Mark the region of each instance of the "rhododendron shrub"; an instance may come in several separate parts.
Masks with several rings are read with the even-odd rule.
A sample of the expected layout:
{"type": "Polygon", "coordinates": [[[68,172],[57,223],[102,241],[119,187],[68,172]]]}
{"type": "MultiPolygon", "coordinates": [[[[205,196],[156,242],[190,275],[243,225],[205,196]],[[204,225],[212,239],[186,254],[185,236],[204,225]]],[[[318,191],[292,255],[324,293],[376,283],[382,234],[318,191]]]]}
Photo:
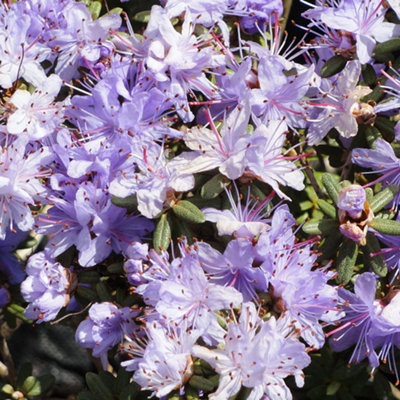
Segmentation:
{"type": "Polygon", "coordinates": [[[190,0],[135,1],[19,0],[0,3],[0,391],[5,399],[65,398],[82,400],[143,399],[371,399],[399,398],[400,314],[399,274],[400,262],[400,143],[400,26],[398,1],[370,0],[322,0],[293,2],[277,0],[190,0]],[[59,393],[63,378],[45,357],[28,359],[30,365],[19,361],[30,354],[30,337],[23,349],[14,346],[13,337],[30,325],[33,332],[64,326],[67,339],[51,345],[52,352],[74,350],[60,364],[73,365],[73,353],[82,350],[94,367],[81,372],[82,386],[59,393]],[[298,17],[298,25],[289,27],[288,20],[298,17]]]}

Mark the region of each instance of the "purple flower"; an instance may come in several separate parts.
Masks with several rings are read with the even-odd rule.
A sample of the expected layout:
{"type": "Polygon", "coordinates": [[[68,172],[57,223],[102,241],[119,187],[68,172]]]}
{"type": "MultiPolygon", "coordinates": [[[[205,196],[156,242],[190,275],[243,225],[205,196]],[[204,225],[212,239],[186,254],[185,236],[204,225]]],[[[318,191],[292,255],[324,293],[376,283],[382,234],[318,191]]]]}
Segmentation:
{"type": "Polygon", "coordinates": [[[119,28],[121,24],[121,17],[117,14],[111,13],[98,19],[93,21],[90,13],[84,3],[74,2],[68,4],[62,11],[66,23],[66,27],[52,29],[52,36],[50,43],[54,50],[59,52],[55,71],[60,77],[66,81],[70,81],[75,74],[80,63],[89,63],[97,62],[101,56],[101,51],[104,46],[111,49],[114,47],[106,39],[109,35],[110,29],[115,30],[119,28]]]}
{"type": "Polygon", "coordinates": [[[176,268],[173,275],[166,280],[161,282],[159,290],[159,300],[155,307],[159,314],[169,321],[179,323],[186,321],[188,326],[200,331],[204,340],[208,343],[215,342],[217,338],[220,338],[223,331],[217,321],[217,317],[214,311],[238,307],[241,303],[243,298],[241,293],[232,287],[226,287],[210,282],[207,278],[199,262],[196,257],[186,256],[181,259],[181,263],[176,268]]]}
{"type": "Polygon", "coordinates": [[[49,48],[43,44],[39,42],[40,35],[32,37],[30,30],[32,24],[34,26],[34,16],[30,16],[24,13],[21,7],[14,6],[6,10],[1,10],[2,16],[0,23],[0,53],[1,62],[0,69],[0,86],[4,88],[10,88],[17,79],[21,77],[36,86],[40,85],[46,78],[45,73],[40,63],[48,58],[51,52],[49,48]]]}
{"type": "Polygon", "coordinates": [[[32,94],[26,90],[17,90],[10,99],[9,102],[13,111],[8,118],[7,123],[7,128],[10,134],[20,134],[25,131],[30,139],[41,139],[46,136],[55,132],[58,127],[63,121],[62,104],[54,104],[54,100],[60,90],[62,82],[58,76],[54,74],[43,80],[41,84],[32,94]]]}
{"type": "Polygon", "coordinates": [[[65,195],[63,199],[53,196],[48,199],[54,204],[47,214],[38,216],[37,231],[44,234],[53,235],[47,247],[47,251],[55,257],[75,244],[79,252],[79,262],[82,267],[92,266],[102,261],[109,256],[112,250],[118,253],[124,252],[132,243],[138,241],[153,228],[153,224],[148,220],[140,216],[126,214],[126,210],[118,207],[111,203],[111,197],[105,189],[97,188],[92,182],[86,182],[78,188],[65,188],[65,195]]]}
{"type": "Polygon", "coordinates": [[[304,175],[292,161],[298,159],[298,156],[288,156],[282,154],[282,150],[286,136],[287,124],[282,120],[280,121],[269,121],[267,125],[260,124],[256,129],[252,135],[252,144],[247,151],[247,168],[246,175],[249,177],[257,178],[270,185],[279,196],[285,198],[289,198],[280,189],[279,185],[288,186],[298,190],[304,189],[304,175]]]}
{"type": "Polygon", "coordinates": [[[135,371],[133,380],[139,384],[143,390],[150,390],[159,398],[165,396],[174,390],[181,387],[189,380],[193,373],[193,362],[191,356],[192,347],[199,336],[199,332],[184,329],[184,325],[164,324],[163,325],[156,321],[147,323],[146,328],[147,340],[128,340],[125,350],[133,357],[132,360],[125,361],[121,364],[129,371],[135,371]]]}
{"type": "Polygon", "coordinates": [[[129,307],[119,308],[114,304],[107,302],[102,303],[94,303],[89,310],[89,318],[81,322],[77,329],[75,337],[76,341],[83,347],[93,349],[93,357],[100,357],[102,362],[103,368],[106,369],[107,365],[107,352],[114,346],[122,342],[124,335],[133,336],[135,332],[139,329],[134,320],[140,311],[128,308],[129,307]]]}
{"type": "Polygon", "coordinates": [[[239,392],[241,385],[253,389],[248,398],[255,400],[261,399],[264,393],[272,399],[282,399],[291,400],[292,396],[284,381],[287,376],[294,375],[297,386],[304,386],[304,375],[301,370],[310,363],[310,359],[305,350],[305,346],[292,335],[288,336],[290,329],[285,325],[287,321],[281,320],[276,321],[274,317],[266,322],[260,321],[253,303],[243,303],[239,323],[228,323],[228,330],[221,345],[217,350],[195,345],[193,349],[194,355],[207,361],[216,371],[220,375],[218,390],[208,397],[213,400],[229,398],[239,392]]]}
{"type": "Polygon", "coordinates": [[[249,114],[248,107],[238,107],[229,114],[220,132],[219,133],[207,111],[209,122],[211,129],[205,128],[194,128],[187,131],[184,139],[187,146],[194,151],[197,156],[182,170],[186,173],[193,173],[206,171],[218,168],[221,173],[231,179],[236,179],[243,174],[247,163],[246,156],[247,150],[251,143],[251,135],[246,134],[249,118],[249,114]]]}
{"type": "Polygon", "coordinates": [[[241,17],[240,25],[247,33],[254,34],[264,30],[264,25],[272,19],[273,22],[277,20],[283,13],[283,5],[281,0],[271,0],[266,2],[265,0],[239,0],[241,1],[231,0],[234,5],[234,10],[229,13],[235,13],[235,10],[241,17]]]}
{"type": "Polygon", "coordinates": [[[364,209],[364,204],[366,200],[366,193],[364,189],[359,185],[350,185],[340,190],[337,206],[340,210],[346,211],[350,217],[356,219],[360,217],[362,212],[364,209]]]}
{"type": "Polygon", "coordinates": [[[325,340],[320,321],[331,322],[341,317],[340,310],[337,306],[338,300],[337,288],[326,283],[336,274],[322,270],[312,270],[317,256],[312,253],[309,245],[302,246],[298,245],[288,245],[283,241],[277,241],[275,250],[270,255],[260,266],[265,272],[270,289],[270,294],[273,299],[276,310],[284,313],[295,327],[301,332],[300,334],[309,345],[320,349],[324,344],[325,340]]]}
{"type": "Polygon", "coordinates": [[[400,294],[397,289],[391,288],[388,293],[383,299],[375,299],[376,287],[376,279],[373,273],[366,272],[358,276],[354,286],[354,294],[342,288],[339,288],[339,295],[341,299],[346,316],[340,321],[341,325],[337,328],[329,332],[328,336],[333,336],[330,342],[334,351],[342,351],[355,344],[355,348],[349,362],[352,363],[358,363],[367,356],[370,364],[374,369],[379,366],[380,359],[386,361],[388,356],[390,368],[395,372],[397,380],[399,378],[393,351],[393,345],[399,346],[400,324],[399,310],[400,294]],[[379,353],[375,352],[378,347],[382,348],[379,353]]]}
{"type": "Polygon", "coordinates": [[[338,2],[330,0],[327,7],[326,3],[314,10],[312,16],[321,20],[328,28],[335,29],[339,31],[346,31],[352,34],[353,39],[356,41],[357,53],[358,58],[362,64],[368,63],[371,59],[372,53],[375,46],[376,42],[381,43],[397,35],[398,27],[394,24],[384,21],[386,9],[383,5],[381,0],[342,0],[338,2]]]}
{"type": "Polygon", "coordinates": [[[235,234],[236,237],[245,237],[250,238],[258,235],[265,231],[269,230],[267,215],[272,211],[267,209],[271,200],[275,196],[275,191],[268,195],[262,202],[253,201],[250,191],[250,186],[248,192],[246,203],[244,206],[241,204],[240,195],[236,185],[236,194],[238,199],[236,203],[230,190],[225,189],[229,202],[233,210],[226,209],[222,210],[211,208],[206,208],[202,209],[207,221],[216,222],[219,235],[230,235],[235,234]]]}
{"type": "Polygon", "coordinates": [[[258,72],[258,88],[251,89],[250,96],[251,112],[264,123],[266,123],[271,120],[281,120],[285,118],[288,125],[292,127],[305,127],[305,105],[302,101],[310,87],[314,72],[314,66],[304,67],[294,75],[288,75],[285,71],[297,66],[293,63],[290,63],[282,57],[274,56],[266,56],[259,59],[258,72]]]}
{"type": "Polygon", "coordinates": [[[361,113],[369,113],[369,116],[375,116],[373,107],[365,103],[361,106],[359,99],[371,92],[370,88],[366,86],[357,86],[361,72],[361,66],[359,61],[354,60],[347,62],[345,69],[338,75],[334,81],[325,80],[321,83],[320,90],[322,97],[310,104],[322,110],[315,118],[308,118],[310,124],[307,135],[309,144],[313,145],[319,142],[334,127],[343,138],[350,138],[355,136],[358,131],[357,117],[365,117],[361,113]],[[324,92],[323,88],[327,85],[329,86],[324,92]]]}
{"type": "Polygon", "coordinates": [[[255,256],[252,242],[244,238],[230,241],[223,254],[212,248],[208,243],[200,242],[195,244],[193,248],[203,268],[211,277],[210,281],[226,287],[233,287],[242,293],[244,301],[248,301],[257,298],[256,289],[267,290],[264,274],[259,267],[252,266],[255,256]]]}
{"type": "Polygon", "coordinates": [[[30,303],[25,311],[25,315],[28,319],[35,320],[39,323],[53,320],[61,309],[68,304],[70,298],[70,294],[75,288],[77,283],[76,278],[72,271],[65,268],[44,252],[40,252],[31,256],[28,261],[26,268],[28,276],[21,284],[21,292],[24,299],[30,303]]]}
{"type": "Polygon", "coordinates": [[[138,202],[138,210],[145,216],[149,218],[154,218],[162,211],[163,207],[169,208],[175,199],[175,192],[185,192],[193,188],[194,184],[194,177],[190,173],[186,171],[185,167],[196,155],[188,152],[184,153],[170,160],[166,158],[163,147],[153,142],[143,141],[139,140],[135,142],[135,148],[132,152],[131,156],[121,168],[115,179],[111,182],[110,189],[110,193],[118,197],[125,197],[136,193],[138,202]]]}
{"type": "MultiPolygon", "coordinates": [[[[381,139],[379,139],[374,142],[375,149],[369,149],[355,148],[352,153],[352,162],[363,167],[370,168],[374,170],[366,173],[382,174],[381,177],[369,184],[370,185],[378,181],[382,181],[383,186],[390,184],[400,185],[400,159],[397,158],[391,145],[387,142],[381,139]]],[[[397,207],[400,202],[400,193],[397,193],[393,201],[394,205],[397,207]]]]}
{"type": "Polygon", "coordinates": [[[42,167],[52,160],[53,157],[46,147],[25,154],[28,138],[24,137],[19,137],[7,147],[0,148],[0,240],[5,238],[6,231],[9,227],[13,232],[15,224],[21,231],[27,231],[32,228],[34,222],[29,205],[34,205],[36,200],[39,200],[44,193],[45,189],[39,179],[48,175],[49,171],[44,171],[42,167]]]}

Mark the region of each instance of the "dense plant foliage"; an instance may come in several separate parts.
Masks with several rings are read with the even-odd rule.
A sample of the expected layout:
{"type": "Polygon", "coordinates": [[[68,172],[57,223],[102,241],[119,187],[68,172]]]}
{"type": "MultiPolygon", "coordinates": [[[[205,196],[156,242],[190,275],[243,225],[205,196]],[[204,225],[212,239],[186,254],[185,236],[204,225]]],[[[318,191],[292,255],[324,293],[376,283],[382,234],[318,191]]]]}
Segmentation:
{"type": "Polygon", "coordinates": [[[179,399],[339,399],[399,399],[400,293],[398,284],[400,267],[400,121],[400,5],[396,0],[317,0],[313,1],[249,0],[165,0],[158,2],[121,1],[113,4],[96,0],[21,0],[0,2],[0,390],[5,399],[54,399],[59,377],[53,372],[39,373],[34,361],[15,365],[8,344],[23,326],[64,325],[76,342],[90,354],[94,368],[85,372],[86,388],[70,395],[78,400],[179,399]],[[284,29],[300,6],[296,30],[305,34],[298,40],[284,29]]]}

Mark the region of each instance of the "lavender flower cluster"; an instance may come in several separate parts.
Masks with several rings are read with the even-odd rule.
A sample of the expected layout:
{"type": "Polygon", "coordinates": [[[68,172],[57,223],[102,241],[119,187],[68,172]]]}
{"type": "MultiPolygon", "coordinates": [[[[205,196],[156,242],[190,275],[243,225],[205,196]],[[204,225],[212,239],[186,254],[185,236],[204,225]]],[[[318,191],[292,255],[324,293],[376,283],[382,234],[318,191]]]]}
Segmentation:
{"type": "Polygon", "coordinates": [[[99,359],[104,369],[121,366],[132,373],[132,379],[147,395],[165,399],[174,394],[224,400],[247,390],[247,399],[293,399],[286,378],[292,376],[298,388],[305,384],[304,369],[312,362],[309,354],[329,345],[336,352],[353,348],[349,363],[369,362],[372,374],[386,361],[398,382],[396,354],[400,346],[400,296],[397,283],[400,267],[400,192],[399,123],[400,63],[394,57],[400,49],[400,8],[396,0],[330,0],[300,1],[306,7],[303,39],[292,42],[283,26],[288,17],[281,0],[165,0],[153,6],[138,28],[128,14],[117,8],[101,13],[94,1],[58,0],[20,0],[0,3],[0,274],[0,306],[6,314],[13,302],[14,285],[19,285],[25,306],[25,318],[38,324],[79,315],[75,340],[99,359]],[[218,377],[211,388],[197,383],[199,362],[218,377]],[[28,257],[14,250],[29,247],[28,257]],[[34,239],[35,245],[20,245],[34,239]]]}

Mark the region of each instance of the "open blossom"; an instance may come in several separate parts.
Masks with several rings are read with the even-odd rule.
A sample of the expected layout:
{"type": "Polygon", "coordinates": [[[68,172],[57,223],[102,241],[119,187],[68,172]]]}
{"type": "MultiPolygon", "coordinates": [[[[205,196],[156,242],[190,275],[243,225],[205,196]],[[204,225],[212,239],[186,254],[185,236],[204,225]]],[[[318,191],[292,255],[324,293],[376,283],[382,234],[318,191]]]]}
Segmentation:
{"type": "Polygon", "coordinates": [[[27,81],[36,86],[41,84],[46,78],[45,72],[40,63],[45,60],[51,52],[47,46],[39,42],[39,37],[33,36],[30,30],[31,26],[35,24],[34,18],[22,12],[22,8],[12,7],[6,11],[1,9],[0,28],[0,57],[1,61],[0,70],[0,87],[5,88],[10,88],[18,78],[22,77],[27,81]]]}
{"type": "Polygon", "coordinates": [[[242,385],[252,390],[247,399],[260,400],[264,394],[269,398],[274,399],[291,400],[293,396],[283,380],[290,375],[295,377],[296,383],[300,388],[304,383],[304,375],[302,371],[311,361],[305,350],[305,346],[293,336],[287,336],[288,330],[283,320],[276,321],[274,317],[266,322],[260,321],[253,303],[244,303],[242,309],[239,323],[228,323],[228,331],[218,349],[210,349],[197,345],[193,346],[193,354],[209,363],[220,376],[218,390],[210,395],[208,399],[219,400],[227,399],[239,392],[242,385]]]}
{"type": "Polygon", "coordinates": [[[146,328],[147,339],[139,341],[129,339],[125,349],[132,359],[121,363],[129,371],[134,371],[133,380],[139,384],[143,390],[152,390],[156,396],[160,398],[168,394],[172,391],[183,386],[189,380],[193,373],[193,362],[191,356],[192,347],[199,336],[199,331],[191,331],[184,328],[185,324],[178,325],[172,324],[161,324],[156,321],[147,323],[146,328]]]}
{"type": "Polygon", "coordinates": [[[285,198],[289,198],[280,190],[280,185],[292,187],[296,190],[300,190],[304,189],[304,175],[293,162],[300,157],[296,156],[288,156],[282,153],[284,142],[286,138],[287,124],[282,120],[280,121],[269,121],[266,125],[260,124],[256,129],[252,135],[252,141],[253,145],[247,150],[247,168],[246,175],[251,178],[256,178],[270,185],[279,196],[285,198]]]}
{"type": "Polygon", "coordinates": [[[251,143],[251,135],[246,134],[249,118],[248,107],[237,107],[228,116],[223,126],[219,132],[209,116],[208,111],[205,112],[209,119],[210,128],[197,128],[189,129],[184,138],[186,145],[198,155],[185,167],[183,171],[189,173],[202,172],[218,168],[221,173],[231,179],[236,179],[243,174],[247,163],[246,156],[247,150],[251,143]]]}
{"type": "Polygon", "coordinates": [[[386,10],[382,0],[344,0],[336,1],[330,0],[321,4],[321,6],[316,8],[311,15],[316,19],[321,21],[329,28],[339,31],[347,31],[356,43],[356,50],[358,58],[362,64],[368,63],[371,59],[373,50],[377,42],[380,43],[390,39],[398,34],[398,28],[395,24],[384,21],[386,10]]]}
{"type": "Polygon", "coordinates": [[[232,287],[224,287],[208,280],[200,263],[195,257],[187,256],[181,259],[180,265],[176,268],[175,273],[166,280],[161,283],[159,291],[159,300],[156,305],[156,309],[166,320],[178,323],[186,321],[188,327],[192,327],[200,331],[204,340],[208,343],[215,342],[216,338],[222,337],[223,331],[217,321],[216,311],[239,306],[243,299],[241,293],[232,287]]]}
{"type": "Polygon", "coordinates": [[[258,71],[258,84],[256,88],[252,89],[249,95],[251,109],[252,113],[264,123],[266,123],[271,120],[280,120],[286,117],[286,123],[292,127],[305,127],[305,120],[306,114],[305,105],[302,101],[310,88],[312,79],[314,75],[314,65],[304,68],[291,75],[285,72],[296,67],[295,63],[291,63],[279,56],[268,55],[263,57],[259,60],[258,71]]]}
{"type": "Polygon", "coordinates": [[[10,99],[9,103],[14,110],[8,118],[7,123],[7,128],[10,134],[21,134],[25,130],[30,139],[41,139],[50,134],[55,132],[63,120],[62,105],[58,104],[54,104],[54,100],[60,90],[62,82],[57,75],[54,74],[44,80],[41,84],[32,94],[26,90],[17,90],[10,99]]]}
{"type": "Polygon", "coordinates": [[[243,238],[230,241],[223,254],[212,248],[208,243],[200,242],[193,246],[195,252],[202,266],[210,276],[210,281],[228,287],[233,287],[243,294],[244,301],[248,301],[257,298],[256,289],[266,290],[265,279],[262,270],[258,267],[253,266],[255,255],[252,242],[243,238]]]}
{"type": "Polygon", "coordinates": [[[26,269],[28,276],[21,284],[21,292],[24,299],[30,303],[26,309],[25,314],[28,319],[35,320],[39,323],[53,320],[61,309],[68,304],[70,298],[70,294],[76,287],[77,281],[72,271],[64,267],[45,252],[40,252],[31,256],[28,261],[26,269]]]}
{"type": "MultiPolygon", "coordinates": [[[[363,167],[372,169],[372,172],[364,172],[364,174],[368,173],[381,174],[377,181],[382,181],[383,186],[390,184],[400,185],[400,160],[396,155],[391,145],[383,139],[379,139],[374,142],[375,149],[354,148],[352,154],[352,162],[363,167]]],[[[397,207],[400,202],[400,193],[396,193],[393,203],[397,207]]]]}
{"type": "Polygon", "coordinates": [[[400,292],[394,287],[389,289],[389,293],[382,299],[375,299],[377,282],[373,273],[366,272],[358,276],[354,286],[354,293],[339,287],[339,295],[343,304],[343,308],[346,314],[338,328],[328,333],[332,336],[331,345],[335,351],[342,351],[355,344],[355,348],[349,362],[358,363],[367,356],[371,366],[375,368],[379,366],[380,360],[389,362],[389,366],[395,372],[397,380],[399,379],[393,352],[393,346],[399,347],[400,329],[399,307],[400,299],[400,292]],[[377,348],[382,348],[378,353],[377,348]]]}
{"type": "Polygon", "coordinates": [[[13,230],[15,224],[21,231],[27,231],[32,228],[34,222],[29,205],[34,205],[36,200],[40,199],[40,195],[44,193],[45,189],[39,179],[48,175],[50,171],[45,171],[42,167],[52,160],[53,157],[46,147],[31,152],[25,155],[28,138],[16,138],[8,147],[0,147],[0,241],[5,238],[7,228],[13,230]]]}
{"type": "Polygon", "coordinates": [[[321,100],[314,100],[313,105],[318,108],[321,108],[321,112],[314,119],[310,119],[310,123],[307,136],[310,145],[314,145],[324,138],[332,128],[335,128],[343,138],[350,138],[355,136],[358,131],[358,123],[367,122],[373,120],[375,116],[373,107],[366,103],[360,103],[360,99],[371,92],[370,87],[357,85],[361,74],[361,65],[359,61],[356,60],[347,62],[346,66],[342,72],[332,81],[328,80],[324,80],[320,88],[322,92],[322,96],[321,100]],[[321,89],[328,84],[328,88],[325,92],[321,89]]]}
{"type": "Polygon", "coordinates": [[[111,197],[105,189],[98,188],[91,182],[85,182],[81,187],[65,189],[64,199],[54,196],[50,198],[54,205],[47,214],[41,215],[37,218],[37,231],[44,234],[53,235],[46,249],[55,257],[62,253],[72,246],[76,246],[79,252],[79,265],[86,267],[96,265],[110,255],[111,251],[122,252],[134,242],[139,240],[148,232],[152,230],[153,224],[148,220],[140,216],[128,215],[125,209],[115,206],[111,201],[111,197]]]}
{"type": "Polygon", "coordinates": [[[138,202],[138,209],[144,217],[153,218],[161,212],[165,205],[167,209],[176,199],[175,192],[185,192],[193,188],[194,184],[194,179],[193,175],[185,170],[185,166],[196,156],[190,153],[183,153],[169,161],[166,157],[163,147],[153,142],[143,141],[137,141],[135,148],[126,162],[122,165],[115,178],[111,183],[110,188],[110,193],[118,197],[124,198],[132,194],[136,194],[138,202]]]}
{"type": "Polygon", "coordinates": [[[89,310],[89,318],[81,322],[77,329],[75,337],[77,342],[84,347],[92,349],[94,357],[100,357],[102,362],[103,368],[106,369],[107,365],[107,352],[114,346],[122,342],[124,335],[133,336],[134,332],[138,330],[138,327],[134,321],[135,317],[141,312],[127,307],[119,308],[112,303],[108,302],[102,303],[94,303],[89,310]]]}
{"type": "Polygon", "coordinates": [[[102,51],[106,50],[110,53],[113,47],[106,39],[109,35],[109,29],[118,29],[121,24],[121,18],[118,14],[112,13],[93,21],[91,14],[85,4],[77,2],[67,4],[62,13],[65,19],[66,26],[57,29],[51,29],[52,36],[50,43],[53,49],[59,53],[56,66],[55,71],[62,79],[68,81],[76,74],[77,68],[81,63],[86,66],[98,61],[102,55],[102,51]]]}

